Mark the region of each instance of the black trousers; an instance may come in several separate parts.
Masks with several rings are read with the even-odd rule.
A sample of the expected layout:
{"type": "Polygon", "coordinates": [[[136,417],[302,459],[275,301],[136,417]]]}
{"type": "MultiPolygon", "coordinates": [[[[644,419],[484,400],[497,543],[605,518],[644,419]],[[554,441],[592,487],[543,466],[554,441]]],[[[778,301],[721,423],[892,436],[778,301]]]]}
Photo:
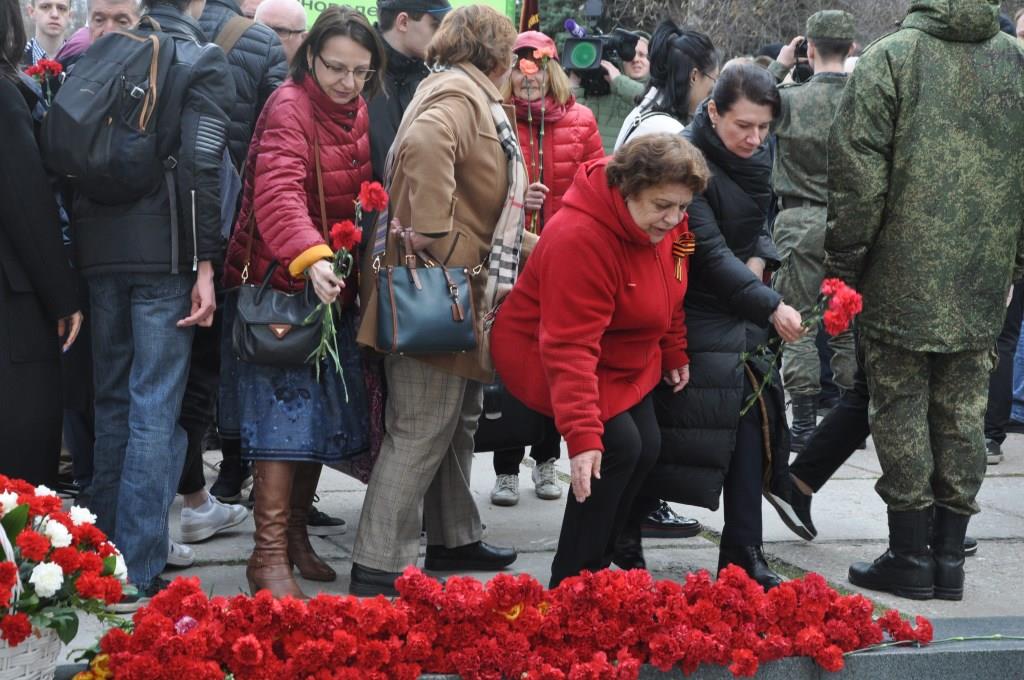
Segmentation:
{"type": "Polygon", "coordinates": [[[596,571],[610,566],[615,541],[625,524],[634,500],[660,453],[661,436],[654,411],[652,399],[650,394],[638,405],[606,422],[602,441],[604,446],[600,469],[601,479],[591,479],[591,496],[580,504],[572,493],[568,494],[557,550],[553,560],[550,587],[554,588],[563,580],[584,570],[596,571]]]}
{"type": "Polygon", "coordinates": [[[178,487],[178,494],[188,494],[202,490],[205,486],[205,478],[203,470],[203,439],[210,425],[214,422],[220,375],[221,314],[218,310],[214,316],[214,323],[209,327],[197,327],[193,342],[189,374],[179,423],[186,432],[188,439],[185,461],[178,487]]]}
{"type": "MultiPolygon", "coordinates": [[[[530,455],[538,464],[560,457],[560,450],[561,436],[556,427],[553,419],[545,417],[545,428],[543,438],[530,448],[530,455]]],[[[493,452],[493,463],[495,474],[500,475],[518,475],[520,465],[526,454],[525,447],[516,447],[493,452]]]]}
{"type": "Polygon", "coordinates": [[[1003,327],[997,340],[998,363],[990,378],[987,408],[984,425],[986,438],[1001,444],[1006,440],[1006,427],[1011,415],[1013,393],[1013,362],[1021,330],[1021,326],[1024,315],[1024,280],[1014,285],[1011,301],[1008,308],[1003,327]]]}
{"type": "Polygon", "coordinates": [[[868,417],[869,394],[864,371],[862,353],[857,342],[857,367],[852,388],[843,394],[839,402],[819,424],[796,459],[790,465],[790,472],[817,492],[848,459],[870,433],[868,417]]]}
{"type": "Polygon", "coordinates": [[[741,546],[760,545],[762,541],[761,501],[763,488],[764,444],[760,410],[754,407],[741,417],[738,426],[735,446],[723,487],[723,501],[724,523],[721,541],[722,546],[741,546]]]}

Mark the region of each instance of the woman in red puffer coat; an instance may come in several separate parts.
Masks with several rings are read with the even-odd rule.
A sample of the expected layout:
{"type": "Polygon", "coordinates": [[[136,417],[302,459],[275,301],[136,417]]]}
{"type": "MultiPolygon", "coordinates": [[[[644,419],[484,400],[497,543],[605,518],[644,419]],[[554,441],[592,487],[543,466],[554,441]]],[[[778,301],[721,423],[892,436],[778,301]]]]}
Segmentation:
{"type": "MultiPolygon", "coordinates": [[[[531,183],[525,199],[527,210],[527,228],[539,233],[545,224],[561,207],[564,194],[568,190],[579,167],[584,163],[605,156],[595,117],[587,107],[575,101],[567,75],[559,64],[554,42],[545,34],[535,31],[519,33],[513,48],[518,58],[505,93],[508,101],[515,107],[518,138],[531,183]]],[[[536,496],[553,501],[562,495],[554,464],[560,455],[560,438],[553,422],[548,420],[543,439],[532,446],[530,454],[536,463],[532,474],[536,496]]],[[[495,485],[491,494],[492,503],[501,506],[515,505],[518,501],[518,471],[525,454],[523,446],[494,452],[495,485]]]]}
{"type": "Polygon", "coordinates": [[[333,581],[336,572],[314,553],[306,531],[307,517],[322,466],[358,454],[367,448],[368,410],[359,355],[355,342],[354,276],[343,282],[334,275],[330,260],[334,253],[326,240],[331,224],[354,217],[354,204],[362,182],[371,180],[367,107],[361,93],[375,94],[384,65],[384,51],[375,32],[362,15],[348,7],[332,6],[320,15],[292,63],[291,78],[269,98],[256,126],[248,155],[242,207],[228,251],[224,283],[229,287],[262,282],[270,274],[273,288],[287,292],[302,291],[308,278],[321,302],[342,301],[344,311],[336,317],[338,347],[344,375],[329,365],[320,366],[319,380],[312,365],[281,367],[238,362],[238,395],[242,456],[254,462],[255,546],[246,571],[251,591],[267,588],[276,596],[304,596],[292,576],[293,563],[307,580],[333,581]]]}

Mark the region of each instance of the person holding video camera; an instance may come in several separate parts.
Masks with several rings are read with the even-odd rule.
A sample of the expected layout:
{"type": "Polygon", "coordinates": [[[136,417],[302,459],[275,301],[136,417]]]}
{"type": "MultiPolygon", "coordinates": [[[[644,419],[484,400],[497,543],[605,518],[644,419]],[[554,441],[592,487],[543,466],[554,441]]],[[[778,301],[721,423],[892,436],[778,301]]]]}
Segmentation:
{"type": "Polygon", "coordinates": [[[615,147],[615,142],[623,122],[636,103],[637,98],[644,94],[650,71],[650,62],[648,58],[650,35],[643,31],[632,31],[638,36],[633,59],[628,61],[621,61],[619,66],[607,59],[602,59],[601,66],[610,91],[602,94],[587,90],[579,74],[573,70],[569,72],[575,98],[577,102],[587,107],[593,112],[598,124],[605,153],[610,155],[615,147]]]}

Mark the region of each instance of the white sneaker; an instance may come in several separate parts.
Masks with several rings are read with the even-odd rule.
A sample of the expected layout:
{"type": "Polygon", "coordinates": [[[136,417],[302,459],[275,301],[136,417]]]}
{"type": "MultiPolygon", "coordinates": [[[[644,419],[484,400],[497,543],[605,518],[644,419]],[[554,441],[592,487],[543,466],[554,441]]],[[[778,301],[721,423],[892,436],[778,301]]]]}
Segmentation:
{"type": "Polygon", "coordinates": [[[207,539],[222,531],[238,525],[247,519],[249,512],[243,505],[224,504],[211,495],[204,507],[196,509],[183,508],[180,517],[180,535],[183,543],[196,543],[207,539]]]}
{"type": "Polygon", "coordinates": [[[185,568],[193,565],[195,561],[195,553],[191,547],[178,543],[169,538],[167,565],[168,567],[185,568]]]}
{"type": "Polygon", "coordinates": [[[540,498],[546,500],[554,500],[560,498],[562,494],[562,486],[557,476],[557,472],[555,468],[556,459],[552,458],[547,461],[538,464],[533,468],[532,475],[536,495],[540,498]]]}
{"type": "Polygon", "coordinates": [[[519,480],[518,475],[498,474],[496,480],[495,485],[491,493],[491,501],[494,505],[503,506],[513,506],[517,504],[519,500],[519,480]]]}

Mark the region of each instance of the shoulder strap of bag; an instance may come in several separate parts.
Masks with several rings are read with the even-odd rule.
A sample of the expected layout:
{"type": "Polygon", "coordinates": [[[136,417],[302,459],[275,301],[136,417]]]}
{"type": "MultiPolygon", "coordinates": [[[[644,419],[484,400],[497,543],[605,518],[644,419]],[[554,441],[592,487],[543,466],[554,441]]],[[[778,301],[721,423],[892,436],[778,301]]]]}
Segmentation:
{"type": "Polygon", "coordinates": [[[214,42],[227,54],[233,49],[238,41],[249,27],[254,25],[254,21],[243,16],[236,15],[229,20],[218,34],[214,42]]]}
{"type": "MultiPolygon", "coordinates": [[[[318,138],[314,138],[314,157],[320,212],[322,233],[326,242],[330,242],[330,231],[327,225],[325,194],[324,190],[318,138]]],[[[251,205],[249,218],[246,227],[248,235],[242,278],[243,285],[247,281],[251,264],[252,250],[256,234],[255,207],[251,205]]]]}

